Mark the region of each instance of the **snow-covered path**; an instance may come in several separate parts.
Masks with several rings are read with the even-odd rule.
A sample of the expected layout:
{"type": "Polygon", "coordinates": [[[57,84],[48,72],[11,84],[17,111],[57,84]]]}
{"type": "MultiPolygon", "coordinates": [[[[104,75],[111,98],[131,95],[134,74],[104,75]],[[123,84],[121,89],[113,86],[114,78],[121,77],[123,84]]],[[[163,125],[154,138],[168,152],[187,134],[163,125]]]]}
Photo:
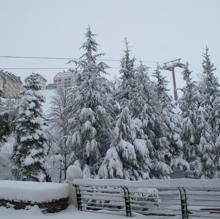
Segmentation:
{"type": "MultiPolygon", "coordinates": [[[[11,208],[9,209],[2,207],[0,207],[0,219],[104,219],[126,219],[126,216],[122,216],[109,214],[97,213],[90,213],[77,211],[73,206],[71,206],[67,209],[63,211],[58,213],[48,214],[43,214],[37,206],[36,206],[28,210],[15,210],[11,208]]],[[[147,217],[146,216],[136,215],[136,216],[132,218],[136,219],[147,219],[147,217]]]]}

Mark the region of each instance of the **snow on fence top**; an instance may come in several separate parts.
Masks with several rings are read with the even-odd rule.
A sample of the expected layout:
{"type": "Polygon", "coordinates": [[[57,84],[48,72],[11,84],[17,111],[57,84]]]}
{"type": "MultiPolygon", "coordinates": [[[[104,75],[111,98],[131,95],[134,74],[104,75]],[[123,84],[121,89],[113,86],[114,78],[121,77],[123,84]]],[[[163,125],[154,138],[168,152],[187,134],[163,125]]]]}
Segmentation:
{"type": "Polygon", "coordinates": [[[53,200],[58,200],[62,198],[67,198],[69,195],[68,184],[62,183],[64,184],[54,183],[33,182],[21,181],[13,181],[4,180],[0,181],[0,199],[17,201],[27,201],[40,203],[45,202],[49,202],[53,200]]]}
{"type": "Polygon", "coordinates": [[[179,187],[194,188],[220,188],[220,179],[188,179],[182,178],[184,179],[155,179],[149,180],[131,181],[119,179],[77,179],[73,180],[73,184],[81,185],[102,186],[123,186],[137,188],[143,187],[154,188],[175,188],[179,187]]]}

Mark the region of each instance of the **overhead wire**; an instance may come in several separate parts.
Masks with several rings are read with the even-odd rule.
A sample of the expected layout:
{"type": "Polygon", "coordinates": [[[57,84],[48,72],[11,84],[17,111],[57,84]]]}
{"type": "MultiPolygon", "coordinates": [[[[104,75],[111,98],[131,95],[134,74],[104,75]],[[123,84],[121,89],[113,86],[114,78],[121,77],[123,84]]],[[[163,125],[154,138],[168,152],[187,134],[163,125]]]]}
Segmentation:
{"type": "MultiPolygon", "coordinates": [[[[0,59],[26,59],[45,60],[75,60],[75,61],[79,60],[79,58],[67,57],[59,57],[41,56],[26,56],[8,55],[0,55],[0,59]]],[[[3,70],[67,70],[71,68],[72,67],[1,67],[0,65],[0,69],[3,70]]],[[[107,58],[103,59],[98,59],[99,61],[112,62],[119,62],[122,60],[118,59],[114,59],[107,58]]],[[[150,60],[144,60],[146,61],[142,61],[142,63],[156,63],[154,64],[163,63],[161,62],[150,60]]],[[[115,67],[109,66],[109,69],[120,69],[120,67],[115,67]]]]}
{"type": "MultiPolygon", "coordinates": [[[[79,58],[67,57],[57,57],[41,56],[23,56],[7,55],[0,55],[0,58],[18,59],[40,59],[45,60],[43,59],[50,60],[79,60],[79,58]]],[[[118,62],[122,61],[119,59],[115,59],[105,58],[103,59],[97,59],[100,61],[118,62]]],[[[149,60],[144,60],[141,62],[146,63],[164,63],[160,61],[149,60]]]]}

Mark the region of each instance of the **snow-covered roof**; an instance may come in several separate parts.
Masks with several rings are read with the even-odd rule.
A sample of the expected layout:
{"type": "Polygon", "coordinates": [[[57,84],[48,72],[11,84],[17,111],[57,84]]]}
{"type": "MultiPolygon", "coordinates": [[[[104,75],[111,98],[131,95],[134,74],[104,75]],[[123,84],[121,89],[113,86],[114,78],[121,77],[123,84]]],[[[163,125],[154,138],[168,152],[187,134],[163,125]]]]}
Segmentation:
{"type": "Polygon", "coordinates": [[[60,72],[55,75],[54,79],[61,77],[70,77],[75,76],[73,75],[77,72],[71,72],[67,71],[69,72],[64,71],[62,72],[60,72]]]}
{"type": "Polygon", "coordinates": [[[21,77],[18,77],[11,73],[6,71],[0,70],[0,76],[9,78],[10,79],[13,81],[17,82],[18,83],[22,84],[22,82],[20,78],[21,77]]]}
{"type": "Polygon", "coordinates": [[[47,82],[47,81],[41,74],[37,73],[37,74],[43,81],[47,82]]]}

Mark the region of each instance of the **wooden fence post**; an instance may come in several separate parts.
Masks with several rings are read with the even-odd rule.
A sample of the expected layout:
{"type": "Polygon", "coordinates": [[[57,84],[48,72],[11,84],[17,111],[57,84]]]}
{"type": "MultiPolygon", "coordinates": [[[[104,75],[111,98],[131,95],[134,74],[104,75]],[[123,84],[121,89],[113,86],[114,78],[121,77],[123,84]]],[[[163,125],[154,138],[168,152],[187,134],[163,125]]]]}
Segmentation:
{"type": "Polygon", "coordinates": [[[74,185],[76,189],[76,194],[77,200],[78,210],[82,211],[82,205],[81,194],[80,190],[79,185],[74,185]]]}
{"type": "Polygon", "coordinates": [[[130,195],[129,191],[127,187],[122,187],[122,188],[124,192],[125,206],[126,211],[126,215],[127,217],[131,217],[132,215],[131,208],[130,199],[130,195]]]}
{"type": "Polygon", "coordinates": [[[186,191],[184,187],[179,187],[178,189],[180,193],[181,205],[182,219],[187,219],[189,218],[188,215],[187,200],[186,191]]]}

